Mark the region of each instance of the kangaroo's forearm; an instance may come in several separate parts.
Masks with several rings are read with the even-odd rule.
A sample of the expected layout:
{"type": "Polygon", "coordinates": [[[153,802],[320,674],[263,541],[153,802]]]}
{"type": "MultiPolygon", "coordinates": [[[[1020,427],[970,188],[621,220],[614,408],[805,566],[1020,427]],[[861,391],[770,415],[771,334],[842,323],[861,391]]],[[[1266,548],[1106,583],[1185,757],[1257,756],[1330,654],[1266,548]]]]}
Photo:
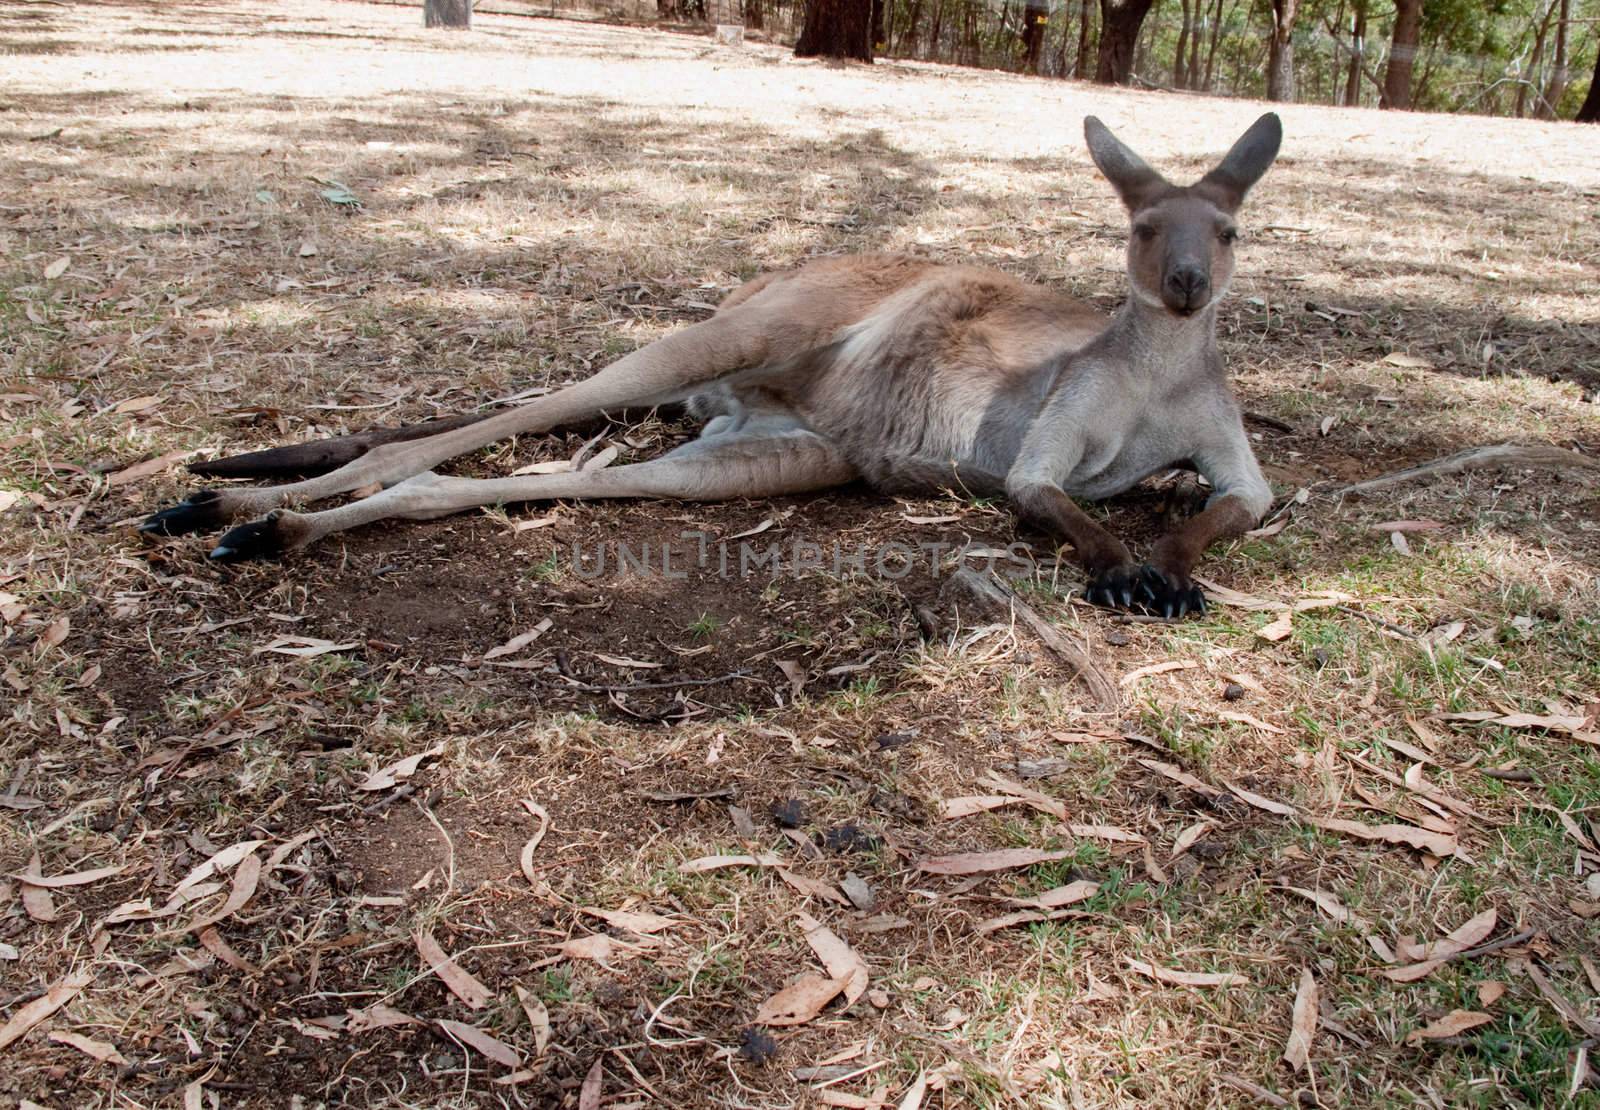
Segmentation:
{"type": "Polygon", "coordinates": [[[1188,583],[1192,569],[1206,549],[1215,542],[1235,537],[1255,526],[1258,516],[1240,497],[1228,495],[1213,500],[1206,509],[1156,542],[1149,563],[1174,583],[1188,583]]]}
{"type": "Polygon", "coordinates": [[[1026,519],[1060,536],[1072,544],[1080,563],[1089,575],[1094,576],[1130,562],[1130,555],[1126,546],[1094,521],[1061,488],[1040,484],[1009,489],[1009,496],[1016,510],[1026,519]]]}

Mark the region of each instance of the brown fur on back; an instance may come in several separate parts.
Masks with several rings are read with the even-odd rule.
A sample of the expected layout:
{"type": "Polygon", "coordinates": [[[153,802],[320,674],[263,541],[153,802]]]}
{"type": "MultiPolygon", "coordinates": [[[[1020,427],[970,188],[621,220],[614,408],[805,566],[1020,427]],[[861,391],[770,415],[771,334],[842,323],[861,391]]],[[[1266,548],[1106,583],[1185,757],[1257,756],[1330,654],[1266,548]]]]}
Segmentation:
{"type": "Polygon", "coordinates": [[[1091,306],[985,267],[939,265],[903,256],[871,255],[819,260],[794,271],[757,279],[732,293],[720,312],[760,311],[769,346],[763,366],[729,380],[726,387],[752,410],[782,405],[835,444],[874,484],[889,484],[887,471],[898,460],[984,457],[1001,470],[1017,447],[1022,421],[995,421],[996,412],[1037,406],[1050,377],[1049,366],[1065,358],[1105,328],[1108,319],[1091,306]],[[985,419],[1019,429],[1017,436],[995,438],[984,434],[985,419]]]}

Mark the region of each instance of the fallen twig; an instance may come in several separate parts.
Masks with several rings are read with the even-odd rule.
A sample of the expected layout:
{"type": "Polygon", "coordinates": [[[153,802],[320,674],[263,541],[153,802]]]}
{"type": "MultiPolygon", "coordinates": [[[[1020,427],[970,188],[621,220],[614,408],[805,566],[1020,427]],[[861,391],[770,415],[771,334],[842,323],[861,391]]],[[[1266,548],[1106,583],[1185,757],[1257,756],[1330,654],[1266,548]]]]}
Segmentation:
{"type": "Polygon", "coordinates": [[[1289,1100],[1252,1081],[1230,1073],[1224,1073],[1218,1077],[1225,1084],[1275,1107],[1288,1107],[1292,1105],[1289,1100]]]}
{"type": "Polygon", "coordinates": [[[1503,443],[1468,449],[1442,458],[1353,484],[1334,491],[1336,496],[1365,493],[1424,477],[1496,466],[1518,466],[1556,468],[1600,469],[1600,461],[1567,449],[1542,444],[1524,445],[1503,443]]]}
{"type": "Polygon", "coordinates": [[[396,803],[409,797],[414,794],[417,788],[415,783],[408,782],[401,785],[388,795],[376,802],[364,807],[361,811],[363,815],[371,816],[381,812],[396,803]]]}
{"type": "Polygon", "coordinates": [[[1121,700],[1116,687],[1085,651],[1066,638],[992,572],[978,572],[963,566],[952,575],[946,589],[959,588],[982,604],[1007,611],[1023,621],[1044,645],[1072,670],[1087,689],[1099,709],[1110,712],[1117,709],[1121,700]]]}
{"type": "Polygon", "coordinates": [[[575,689],[587,692],[621,693],[637,691],[669,689],[712,685],[747,677],[752,673],[748,670],[743,669],[715,677],[646,683],[597,685],[585,683],[564,675],[560,676],[575,689]]]}
{"type": "Polygon", "coordinates": [[[1468,949],[1455,954],[1451,959],[1458,960],[1469,959],[1488,954],[1524,943],[1534,938],[1538,932],[1534,930],[1528,930],[1468,949]]]}
{"type": "Polygon", "coordinates": [[[1527,769],[1510,769],[1480,768],[1479,773],[1487,777],[1501,781],[1530,783],[1538,781],[1535,775],[1527,769]]]}

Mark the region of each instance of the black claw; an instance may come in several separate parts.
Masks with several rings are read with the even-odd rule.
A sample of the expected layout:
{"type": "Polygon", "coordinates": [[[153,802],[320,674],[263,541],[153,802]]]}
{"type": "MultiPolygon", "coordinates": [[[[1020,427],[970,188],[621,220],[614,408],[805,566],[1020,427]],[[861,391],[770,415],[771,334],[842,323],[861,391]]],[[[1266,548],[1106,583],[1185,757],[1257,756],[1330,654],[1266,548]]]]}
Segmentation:
{"type": "Polygon", "coordinates": [[[1126,565],[1115,567],[1096,575],[1086,586],[1083,596],[1091,604],[1106,608],[1139,611],[1171,620],[1204,613],[1208,607],[1200,587],[1175,583],[1155,567],[1145,564],[1137,567],[1126,565]]]}
{"type": "Polygon", "coordinates": [[[227,522],[221,507],[219,494],[214,491],[202,491],[176,505],[151,515],[138,527],[142,533],[171,536],[218,528],[227,522]]]}
{"type": "Polygon", "coordinates": [[[237,562],[255,559],[273,558],[283,554],[285,548],[278,527],[278,513],[273,513],[262,519],[237,526],[223,535],[218,544],[208,555],[211,560],[219,562],[237,562]]]}

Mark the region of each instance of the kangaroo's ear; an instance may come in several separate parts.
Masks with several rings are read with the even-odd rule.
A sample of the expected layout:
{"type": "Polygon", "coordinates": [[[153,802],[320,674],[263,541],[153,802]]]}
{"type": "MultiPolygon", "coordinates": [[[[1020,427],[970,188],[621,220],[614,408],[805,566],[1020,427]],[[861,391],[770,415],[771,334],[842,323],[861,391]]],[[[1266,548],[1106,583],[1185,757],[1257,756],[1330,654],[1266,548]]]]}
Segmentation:
{"type": "Polygon", "coordinates": [[[1155,195],[1169,186],[1163,177],[1151,168],[1134,152],[1114,136],[1108,128],[1095,116],[1087,116],[1084,122],[1085,135],[1088,147],[1095,164],[1116,189],[1123,202],[1130,212],[1136,211],[1150,201],[1155,195]]]}
{"type": "Polygon", "coordinates": [[[1227,211],[1237,210],[1251,187],[1262,177],[1277,155],[1282,141],[1282,124],[1276,113],[1267,113],[1259,118],[1236,142],[1218,166],[1203,177],[1199,185],[1208,186],[1227,211]]]}

